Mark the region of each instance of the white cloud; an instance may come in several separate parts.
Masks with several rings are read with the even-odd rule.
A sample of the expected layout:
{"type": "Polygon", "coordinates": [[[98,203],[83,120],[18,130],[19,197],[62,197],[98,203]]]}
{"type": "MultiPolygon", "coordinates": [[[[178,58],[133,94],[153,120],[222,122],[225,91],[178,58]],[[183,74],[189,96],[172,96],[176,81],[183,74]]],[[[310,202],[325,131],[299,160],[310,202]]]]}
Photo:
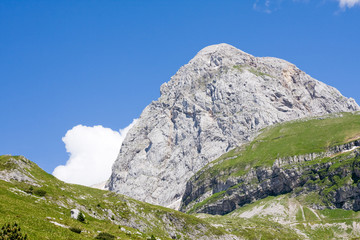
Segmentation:
{"type": "Polygon", "coordinates": [[[279,9],[281,4],[283,0],[256,0],[254,4],[253,5],[253,9],[258,11],[267,13],[269,14],[273,12],[278,10],[279,9]]]}
{"type": "MultiPolygon", "coordinates": [[[[276,11],[280,9],[282,4],[285,0],[254,0],[253,7],[253,9],[262,12],[269,13],[269,14],[276,11]]],[[[357,5],[359,5],[360,7],[360,0],[335,0],[338,2],[341,9],[344,10],[347,8],[351,8],[357,5]]],[[[311,0],[292,0],[292,2],[308,3],[311,0]]],[[[326,2],[326,0],[318,1],[323,3],[322,4],[326,2]]]]}
{"type": "Polygon", "coordinates": [[[81,125],[78,125],[67,131],[66,135],[61,139],[65,143],[66,151],[71,155],[65,165],[60,165],[55,168],[52,174],[59,179],[69,183],[74,183],[89,186],[105,181],[111,176],[111,168],[119,152],[122,143],[127,133],[137,120],[134,120],[129,126],[119,131],[114,131],[110,128],[106,128],[100,125],[98,126],[89,127],[81,125]]]}
{"type": "Polygon", "coordinates": [[[355,6],[356,5],[360,5],[360,0],[338,0],[339,2],[340,7],[343,8],[347,8],[345,7],[351,8],[355,6]]]}

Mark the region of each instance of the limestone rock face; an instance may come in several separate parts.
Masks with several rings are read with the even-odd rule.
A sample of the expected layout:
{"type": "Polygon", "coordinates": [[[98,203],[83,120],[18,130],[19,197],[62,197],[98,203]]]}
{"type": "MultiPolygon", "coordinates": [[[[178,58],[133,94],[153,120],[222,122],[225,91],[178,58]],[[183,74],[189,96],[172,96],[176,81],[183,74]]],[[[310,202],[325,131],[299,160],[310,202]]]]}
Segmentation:
{"type": "Polygon", "coordinates": [[[144,201],[177,209],[184,193],[187,180],[205,165],[229,150],[250,140],[257,134],[258,130],[272,124],[304,117],[320,115],[336,112],[346,112],[360,110],[355,101],[342,96],[338,90],[312,78],[292,64],[283,60],[269,57],[255,57],[227,44],[219,44],[204,48],[187,64],[179,69],[169,82],[162,85],[160,98],[146,107],[137,122],[126,136],[117,159],[113,166],[112,174],[106,186],[111,190],[144,201]]]}

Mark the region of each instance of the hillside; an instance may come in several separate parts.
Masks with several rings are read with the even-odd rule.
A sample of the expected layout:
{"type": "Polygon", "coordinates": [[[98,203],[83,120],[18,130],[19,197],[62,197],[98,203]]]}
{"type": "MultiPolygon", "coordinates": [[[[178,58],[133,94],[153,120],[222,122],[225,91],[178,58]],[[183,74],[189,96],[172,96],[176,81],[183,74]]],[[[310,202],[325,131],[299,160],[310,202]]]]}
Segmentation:
{"type": "Polygon", "coordinates": [[[120,239],[150,239],[152,235],[158,239],[237,239],[232,237],[223,229],[214,227],[205,221],[183,213],[169,209],[140,202],[130,198],[115,193],[72,184],[67,184],[46,173],[35,164],[21,156],[2,155],[0,159],[0,227],[7,223],[17,222],[22,227],[22,232],[27,233],[30,240],[53,239],[93,239],[102,231],[113,235],[120,239]],[[78,209],[85,215],[86,223],[82,223],[70,217],[70,209],[78,209]],[[79,235],[69,230],[70,227],[83,230],[79,235]]]}
{"type": "Polygon", "coordinates": [[[65,183],[44,172],[35,164],[23,157],[5,155],[0,157],[0,221],[0,225],[16,222],[21,226],[21,232],[28,235],[30,240],[55,239],[94,239],[101,233],[108,233],[115,237],[107,239],[222,239],[325,239],[347,239],[360,237],[360,213],[349,210],[333,209],[316,210],[310,207],[305,196],[300,195],[296,197],[287,194],[276,197],[270,197],[242,207],[225,216],[215,216],[204,214],[191,215],[137,201],[121,195],[106,191],[65,183]],[[85,224],[70,217],[70,209],[79,209],[85,216],[85,224]],[[80,234],[74,232],[70,230],[76,228],[81,230],[80,234]]]}
{"type": "Polygon", "coordinates": [[[193,177],[188,183],[182,203],[182,211],[206,213],[223,215],[252,202],[271,196],[276,196],[289,193],[293,197],[301,196],[308,205],[319,210],[339,208],[346,210],[360,211],[360,154],[357,148],[360,146],[360,113],[342,113],[314,118],[293,121],[266,128],[251,142],[239,148],[234,149],[206,166],[193,177]]]}

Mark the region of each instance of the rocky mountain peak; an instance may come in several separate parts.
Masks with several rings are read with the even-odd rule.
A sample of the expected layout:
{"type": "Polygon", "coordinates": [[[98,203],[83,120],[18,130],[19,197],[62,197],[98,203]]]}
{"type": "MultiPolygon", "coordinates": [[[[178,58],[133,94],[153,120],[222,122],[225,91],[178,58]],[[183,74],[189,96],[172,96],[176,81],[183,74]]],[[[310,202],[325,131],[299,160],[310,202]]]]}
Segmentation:
{"type": "Polygon", "coordinates": [[[208,67],[218,67],[225,66],[231,64],[242,64],[254,58],[254,57],[228,44],[222,43],[221,44],[211,45],[202,49],[189,63],[191,65],[198,65],[196,66],[202,65],[208,67]]]}
{"type": "Polygon", "coordinates": [[[260,58],[252,56],[227,44],[219,44],[204,48],[187,64],[182,67],[169,81],[161,86],[161,97],[145,108],[138,121],[127,135],[113,168],[112,174],[107,186],[112,190],[151,203],[178,208],[187,180],[208,163],[229,150],[252,139],[260,129],[273,124],[299,118],[337,112],[344,112],[360,110],[354,100],[343,97],[336,89],[314,79],[292,64],[280,59],[265,57],[260,58]]]}

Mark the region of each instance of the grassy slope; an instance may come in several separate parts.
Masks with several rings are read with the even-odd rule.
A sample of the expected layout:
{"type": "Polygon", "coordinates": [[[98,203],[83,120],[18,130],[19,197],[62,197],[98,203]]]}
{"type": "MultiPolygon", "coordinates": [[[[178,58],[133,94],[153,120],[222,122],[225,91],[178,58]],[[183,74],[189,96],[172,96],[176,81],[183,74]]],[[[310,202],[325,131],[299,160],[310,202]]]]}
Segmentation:
{"type": "Polygon", "coordinates": [[[0,226],[8,222],[16,222],[20,224],[23,232],[28,234],[31,239],[93,239],[100,231],[110,233],[122,239],[145,239],[153,235],[162,239],[170,239],[168,232],[173,232],[176,236],[185,238],[190,233],[198,232],[200,236],[220,236],[227,232],[211,226],[206,222],[193,216],[169,209],[137,201],[127,197],[110,192],[72,184],[67,184],[46,173],[35,164],[20,156],[0,156],[0,171],[17,169],[24,171],[10,159],[26,162],[28,168],[25,172],[37,180],[41,187],[33,186],[34,190],[41,189],[46,191],[46,195],[42,197],[25,193],[32,186],[26,183],[15,181],[7,182],[0,180],[0,226]],[[69,217],[72,208],[78,208],[85,213],[86,223],[82,223],[69,217]],[[79,235],[66,228],[54,225],[50,220],[70,227],[80,228],[83,232],[79,235]],[[96,217],[91,217],[89,213],[96,213],[96,217]],[[109,208],[114,214],[108,214],[109,208]],[[126,227],[125,225],[134,227],[126,227]]]}
{"type": "Polygon", "coordinates": [[[8,222],[17,222],[21,227],[23,233],[27,233],[30,239],[93,239],[100,231],[110,233],[120,239],[149,239],[153,235],[160,239],[170,239],[169,232],[173,232],[177,239],[192,239],[206,237],[210,239],[230,239],[229,232],[241,239],[251,239],[255,237],[261,239],[301,239],[293,230],[273,221],[256,221],[237,218],[231,219],[219,217],[216,221],[211,217],[200,218],[162,207],[140,202],[130,198],[110,192],[72,184],[67,184],[46,173],[35,164],[21,156],[0,156],[0,171],[11,171],[18,170],[24,172],[37,181],[42,186],[38,187],[33,186],[34,190],[42,189],[46,191],[45,198],[26,193],[32,185],[24,182],[13,181],[9,182],[0,180],[0,226],[8,222]],[[86,224],[70,218],[70,211],[74,207],[82,210],[86,218],[86,224]],[[66,226],[80,228],[83,232],[79,235],[66,228],[54,225],[51,221],[57,222],[66,226]],[[18,166],[12,159],[26,163],[26,171],[18,166]],[[115,215],[114,219],[106,212],[110,208],[115,215]],[[95,212],[98,217],[91,217],[88,212],[95,212]],[[223,223],[228,221],[235,223],[228,225],[223,223]],[[278,237],[279,234],[287,237],[278,237]],[[128,227],[134,224],[134,228],[128,227]]]}
{"type": "Polygon", "coordinates": [[[140,202],[127,197],[110,192],[72,184],[67,184],[46,173],[35,164],[20,156],[0,156],[0,171],[14,171],[14,169],[23,170],[10,159],[27,162],[28,169],[24,173],[30,173],[33,178],[38,180],[42,187],[33,186],[34,190],[41,189],[46,191],[45,197],[24,193],[32,186],[26,183],[15,181],[7,182],[0,180],[0,226],[8,222],[17,222],[21,227],[23,233],[27,233],[31,239],[94,239],[99,231],[110,233],[120,239],[149,239],[153,235],[160,239],[170,239],[169,232],[173,232],[177,239],[193,239],[205,237],[209,239],[231,239],[228,232],[243,239],[301,239],[294,230],[288,226],[284,226],[274,221],[250,220],[237,217],[197,217],[162,207],[140,202]],[[69,217],[72,208],[79,208],[85,215],[87,223],[82,223],[69,217]],[[80,228],[83,232],[79,235],[66,228],[54,225],[50,220],[66,226],[80,228]],[[115,216],[113,220],[106,210],[111,209],[115,216]],[[90,217],[89,212],[95,212],[99,218],[90,217]],[[135,223],[134,228],[128,227],[135,223]]]}
{"type": "Polygon", "coordinates": [[[307,120],[301,120],[293,121],[266,128],[262,132],[254,141],[239,149],[235,149],[225,154],[213,163],[219,163],[206,171],[204,177],[207,175],[216,175],[222,172],[232,172],[232,175],[238,176],[244,174],[247,169],[260,166],[271,166],[277,158],[314,153],[324,152],[331,147],[342,144],[360,138],[360,114],[344,113],[339,118],[337,115],[307,120]]]}

